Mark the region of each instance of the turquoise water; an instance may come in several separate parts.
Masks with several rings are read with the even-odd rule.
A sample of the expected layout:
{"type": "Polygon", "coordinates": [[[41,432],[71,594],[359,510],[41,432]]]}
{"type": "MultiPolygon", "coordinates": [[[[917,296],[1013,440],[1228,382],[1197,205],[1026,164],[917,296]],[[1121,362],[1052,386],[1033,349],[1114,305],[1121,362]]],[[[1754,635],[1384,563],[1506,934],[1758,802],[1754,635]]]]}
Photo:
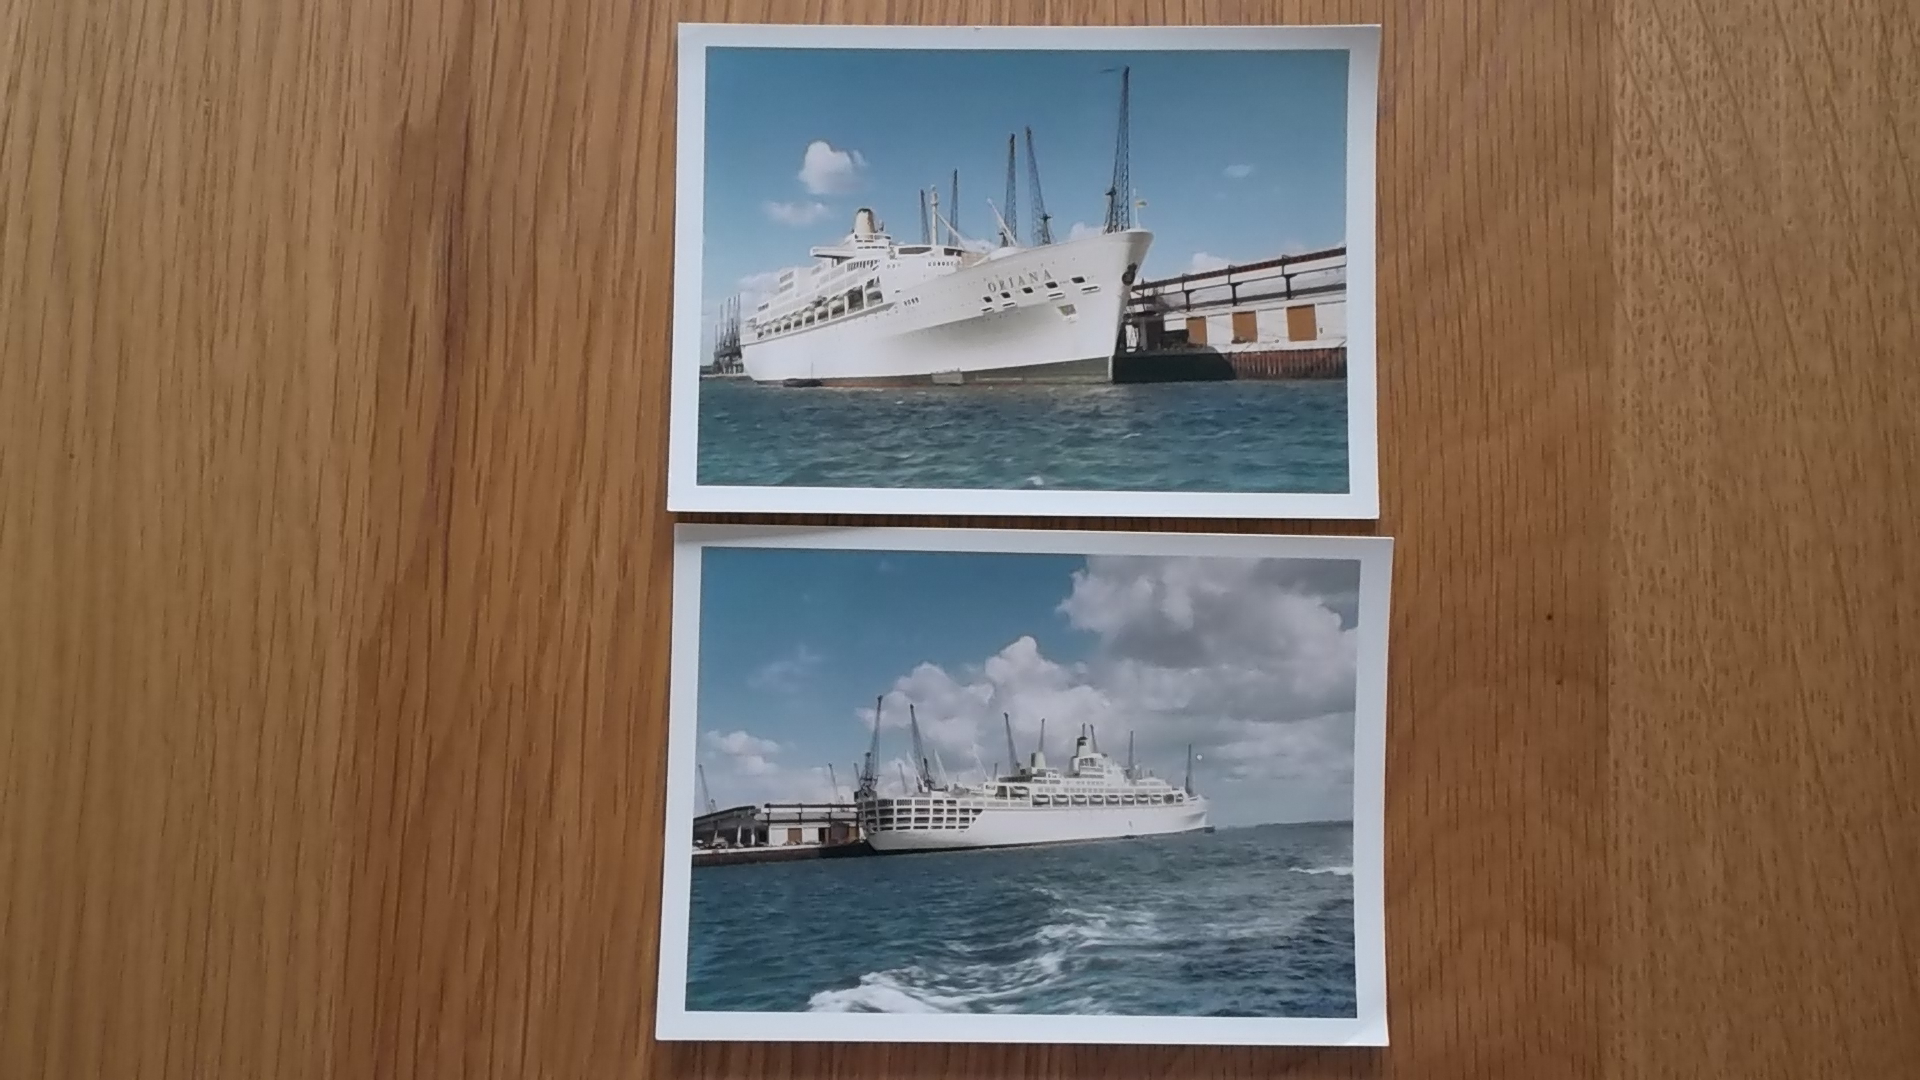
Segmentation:
{"type": "Polygon", "coordinates": [[[698,480],[709,485],[848,487],[1007,488],[1121,491],[1343,493],[1348,490],[1346,381],[1342,380],[1209,382],[1123,385],[884,388],[791,388],[709,379],[700,385],[698,480]]]}
{"type": "Polygon", "coordinates": [[[941,1012],[1273,1017],[1354,1017],[1356,1008],[1351,827],[1344,824],[1266,826],[1058,847],[969,851],[701,868],[692,872],[687,1008],[700,1011],[941,1012]]]}

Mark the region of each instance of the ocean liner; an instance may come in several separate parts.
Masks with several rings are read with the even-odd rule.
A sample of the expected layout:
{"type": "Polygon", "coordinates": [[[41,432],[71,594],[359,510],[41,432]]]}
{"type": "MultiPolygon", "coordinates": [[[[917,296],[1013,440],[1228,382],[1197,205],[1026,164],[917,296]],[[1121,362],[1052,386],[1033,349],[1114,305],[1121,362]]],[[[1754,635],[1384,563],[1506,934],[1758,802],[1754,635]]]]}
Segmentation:
{"type": "Polygon", "coordinates": [[[1106,380],[1129,290],[1152,237],[1143,229],[1129,229],[1034,247],[1007,244],[981,253],[957,244],[900,244],[884,232],[871,209],[857,211],[851,232],[838,244],[810,249],[815,265],[781,271],[776,291],[741,324],[741,356],[747,375],[759,382],[835,385],[873,385],[1018,380],[1106,380]]]}
{"type": "MultiPolygon", "coordinates": [[[[1188,832],[1207,828],[1208,800],[1192,791],[1190,758],[1186,786],[1176,787],[1129,764],[1122,766],[1100,750],[1092,727],[1081,728],[1072,757],[1063,770],[1048,765],[1043,749],[1036,749],[1023,765],[978,785],[936,784],[923,751],[916,717],[911,719],[919,782],[901,796],[879,796],[874,771],[878,727],[855,800],[861,830],[874,852],[886,853],[1036,845],[1188,832]]],[[[1007,733],[1009,754],[1014,754],[1010,720],[1007,733]]]]}
{"type": "MultiPolygon", "coordinates": [[[[1109,381],[1129,293],[1153,237],[1135,224],[1128,158],[1130,73],[1123,67],[1113,178],[1102,232],[1055,243],[1044,204],[1031,127],[1026,132],[1026,154],[1032,211],[1032,245],[1021,246],[1017,209],[1017,138],[1008,138],[1005,203],[992,211],[997,227],[997,247],[968,241],[940,211],[937,189],[920,191],[921,243],[901,243],[888,234],[870,207],[855,211],[850,232],[837,243],[810,249],[813,264],[778,271],[776,288],[740,325],[740,354],[746,375],[759,382],[792,385],[877,385],[995,381],[1109,381]]],[[[949,211],[958,212],[958,172],[949,211]]]]}

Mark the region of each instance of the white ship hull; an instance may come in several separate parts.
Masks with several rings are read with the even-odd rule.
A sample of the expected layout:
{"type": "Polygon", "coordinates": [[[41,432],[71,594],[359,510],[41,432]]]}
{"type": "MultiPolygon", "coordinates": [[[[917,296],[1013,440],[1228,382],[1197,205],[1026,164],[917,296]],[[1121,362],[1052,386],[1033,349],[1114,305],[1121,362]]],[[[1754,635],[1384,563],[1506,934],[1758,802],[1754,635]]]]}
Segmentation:
{"type": "Polygon", "coordinates": [[[869,834],[868,841],[875,851],[886,853],[1038,845],[1180,833],[1203,829],[1207,823],[1207,801],[1197,798],[1184,804],[1160,806],[1077,807],[988,806],[964,829],[892,829],[869,834]]]}
{"type": "Polygon", "coordinates": [[[742,356],[746,373],[758,382],[857,385],[1080,379],[1106,381],[1118,338],[1131,275],[1145,257],[1152,235],[1142,230],[1129,230],[1046,246],[1016,250],[910,285],[876,306],[834,322],[744,342],[742,356]]]}

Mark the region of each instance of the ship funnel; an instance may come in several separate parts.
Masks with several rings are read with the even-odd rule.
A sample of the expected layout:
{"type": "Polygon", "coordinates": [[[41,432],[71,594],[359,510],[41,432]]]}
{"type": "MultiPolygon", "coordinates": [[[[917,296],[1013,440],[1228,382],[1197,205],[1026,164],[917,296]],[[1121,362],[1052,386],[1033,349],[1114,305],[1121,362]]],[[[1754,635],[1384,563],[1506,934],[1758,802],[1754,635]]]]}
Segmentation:
{"type": "Polygon", "coordinates": [[[869,208],[862,207],[856,211],[854,221],[853,232],[856,237],[874,237],[879,231],[873,211],[869,208]]]}

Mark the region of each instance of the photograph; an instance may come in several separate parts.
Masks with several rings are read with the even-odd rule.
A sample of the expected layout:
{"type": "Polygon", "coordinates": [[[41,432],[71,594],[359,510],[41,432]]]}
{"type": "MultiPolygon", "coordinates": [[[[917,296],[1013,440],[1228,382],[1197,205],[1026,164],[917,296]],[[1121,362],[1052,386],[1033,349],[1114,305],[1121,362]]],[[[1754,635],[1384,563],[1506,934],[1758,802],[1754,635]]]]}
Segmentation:
{"type": "Polygon", "coordinates": [[[657,1028],[660,1039],[1385,1045],[1382,859],[1386,646],[1391,545],[1389,538],[681,525],[676,535],[667,810],[657,1028]]]}
{"type": "Polygon", "coordinates": [[[680,32],[668,506],[675,511],[1352,518],[1378,517],[1375,340],[1375,163],[1378,27],[880,27],[686,24],[680,32]]]}

